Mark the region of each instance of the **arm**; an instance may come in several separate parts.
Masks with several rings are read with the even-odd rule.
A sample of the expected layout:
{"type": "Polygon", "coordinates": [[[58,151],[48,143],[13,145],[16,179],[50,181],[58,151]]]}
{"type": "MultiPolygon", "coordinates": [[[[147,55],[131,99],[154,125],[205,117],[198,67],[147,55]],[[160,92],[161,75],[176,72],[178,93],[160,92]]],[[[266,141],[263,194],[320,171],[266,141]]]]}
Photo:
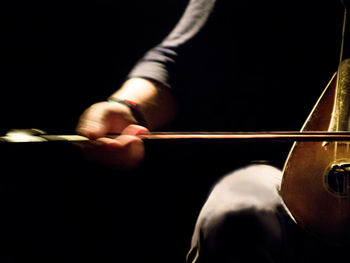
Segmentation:
{"type": "Polygon", "coordinates": [[[182,50],[190,44],[191,40],[195,38],[207,22],[210,15],[213,12],[216,0],[191,0],[181,18],[175,27],[161,43],[150,50],[140,59],[128,75],[129,78],[133,78],[137,77],[142,78],[153,79],[161,83],[166,87],[171,87],[170,79],[178,57],[181,56],[182,50]]]}
{"type": "Polygon", "coordinates": [[[171,92],[172,88],[169,81],[169,76],[182,47],[192,39],[200,30],[208,19],[209,15],[213,8],[215,0],[191,0],[182,17],[177,25],[164,41],[146,53],[144,57],[140,59],[128,76],[122,87],[109,97],[118,100],[127,100],[135,102],[138,106],[138,110],[147,124],[143,127],[135,124],[140,124],[138,119],[130,108],[125,105],[120,103],[102,102],[97,103],[88,108],[82,115],[77,126],[77,132],[83,135],[96,140],[91,142],[90,147],[84,147],[89,156],[109,166],[119,168],[131,168],[135,167],[140,163],[144,156],[144,146],[142,140],[135,136],[143,133],[147,133],[149,129],[156,129],[171,121],[175,114],[176,110],[176,104],[171,92]],[[121,136],[112,139],[105,136],[114,133],[121,133],[121,136]]]}
{"type": "MultiPolygon", "coordinates": [[[[141,78],[131,78],[124,83],[120,89],[110,96],[111,99],[128,100],[135,102],[138,106],[138,110],[147,124],[147,129],[156,129],[171,121],[175,114],[176,104],[168,88],[163,88],[161,83],[141,78]]],[[[134,116],[133,111],[125,105],[118,103],[111,103],[106,101],[97,103],[88,108],[81,116],[77,128],[77,132],[93,139],[102,137],[108,134],[121,133],[128,125],[139,124],[137,116],[134,116]]]]}
{"type": "MultiPolygon", "coordinates": [[[[81,144],[80,145],[88,159],[93,159],[112,168],[123,169],[131,169],[137,167],[144,158],[145,151],[143,142],[137,135],[148,133],[148,129],[145,127],[134,124],[139,124],[137,118],[129,107],[121,103],[101,102],[93,105],[86,110],[80,118],[77,128],[77,132],[94,140],[81,144]],[[105,135],[121,132],[121,135],[114,138],[110,138],[105,135]]],[[[114,93],[110,98],[122,100],[125,99],[135,102],[138,106],[138,110],[143,116],[148,128],[154,129],[162,126],[166,123],[170,121],[175,114],[175,102],[168,88],[164,88],[160,83],[141,78],[133,78],[126,81],[119,90],[114,93]]]]}

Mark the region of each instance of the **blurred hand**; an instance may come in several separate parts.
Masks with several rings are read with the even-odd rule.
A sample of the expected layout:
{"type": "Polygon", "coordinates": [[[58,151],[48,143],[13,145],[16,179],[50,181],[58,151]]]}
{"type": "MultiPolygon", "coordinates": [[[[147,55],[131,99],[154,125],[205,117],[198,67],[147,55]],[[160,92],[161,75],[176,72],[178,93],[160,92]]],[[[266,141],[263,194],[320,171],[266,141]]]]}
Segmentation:
{"type": "Polygon", "coordinates": [[[78,123],[77,128],[78,133],[91,139],[90,141],[79,143],[80,147],[89,159],[97,161],[112,168],[121,169],[132,169],[137,167],[143,159],[145,154],[144,142],[137,136],[149,133],[148,129],[142,126],[137,125],[137,121],[133,116],[131,111],[127,106],[117,103],[101,102],[93,105],[82,114],[78,123]],[[112,134],[117,134],[114,138],[112,134]]]}

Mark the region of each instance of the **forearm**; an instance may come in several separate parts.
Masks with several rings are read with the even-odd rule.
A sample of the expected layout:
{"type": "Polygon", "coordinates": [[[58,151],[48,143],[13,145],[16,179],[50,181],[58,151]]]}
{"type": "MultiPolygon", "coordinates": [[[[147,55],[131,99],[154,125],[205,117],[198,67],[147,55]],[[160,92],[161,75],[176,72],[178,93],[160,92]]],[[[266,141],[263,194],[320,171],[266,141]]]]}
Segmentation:
{"type": "Polygon", "coordinates": [[[174,99],[168,87],[163,87],[160,83],[150,80],[143,78],[131,78],[124,83],[120,89],[110,96],[111,98],[123,100],[129,100],[137,103],[138,109],[141,113],[146,121],[147,127],[152,130],[163,126],[171,121],[175,115],[176,111],[176,104],[174,99]]]}

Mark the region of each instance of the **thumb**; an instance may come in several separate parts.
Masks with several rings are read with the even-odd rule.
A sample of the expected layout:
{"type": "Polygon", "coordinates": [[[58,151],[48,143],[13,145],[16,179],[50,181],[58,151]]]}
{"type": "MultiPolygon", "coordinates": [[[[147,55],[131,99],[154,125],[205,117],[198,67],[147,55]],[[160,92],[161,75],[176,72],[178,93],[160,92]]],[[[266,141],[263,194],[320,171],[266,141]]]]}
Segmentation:
{"type": "Polygon", "coordinates": [[[144,135],[149,134],[150,132],[146,127],[134,124],[130,124],[122,131],[122,135],[135,135],[133,136],[144,135]]]}

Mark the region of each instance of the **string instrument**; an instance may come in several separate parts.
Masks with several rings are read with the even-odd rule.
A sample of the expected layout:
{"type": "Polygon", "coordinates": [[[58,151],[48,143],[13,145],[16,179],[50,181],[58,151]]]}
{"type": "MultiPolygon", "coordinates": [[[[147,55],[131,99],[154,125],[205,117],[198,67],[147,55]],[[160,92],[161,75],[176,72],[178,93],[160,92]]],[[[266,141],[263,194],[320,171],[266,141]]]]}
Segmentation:
{"type": "MultiPolygon", "coordinates": [[[[350,141],[332,141],[309,142],[305,141],[294,143],[283,168],[283,177],[280,192],[286,207],[295,221],[305,229],[319,237],[333,243],[341,243],[349,241],[350,233],[350,141]]],[[[339,67],[337,71],[333,76],[302,127],[301,132],[306,132],[315,130],[331,132],[350,132],[350,58],[342,61],[347,8],[345,4],[342,44],[339,67]]]]}

